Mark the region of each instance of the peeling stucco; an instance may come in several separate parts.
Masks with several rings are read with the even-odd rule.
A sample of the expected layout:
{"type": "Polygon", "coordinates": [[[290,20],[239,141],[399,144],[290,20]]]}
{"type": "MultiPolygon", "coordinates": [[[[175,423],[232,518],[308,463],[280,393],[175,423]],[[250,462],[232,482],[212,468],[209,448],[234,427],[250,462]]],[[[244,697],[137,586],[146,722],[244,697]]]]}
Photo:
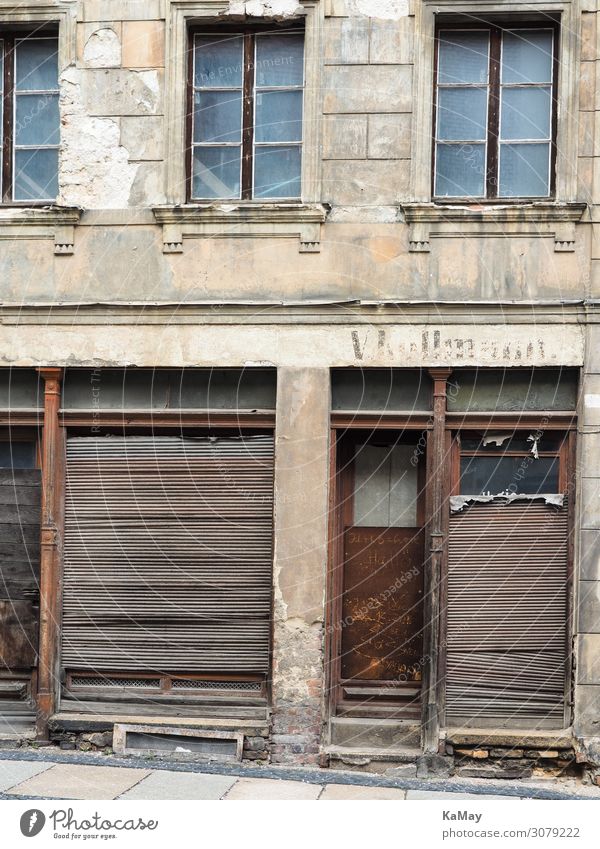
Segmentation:
{"type": "Polygon", "coordinates": [[[160,85],[159,74],[157,70],[146,70],[142,71],[131,71],[138,75],[140,80],[143,84],[139,95],[139,102],[145,106],[149,112],[155,111],[158,102],[160,98],[160,85]]]}
{"type": "Polygon", "coordinates": [[[344,11],[347,16],[365,16],[382,19],[396,20],[409,15],[409,0],[343,0],[344,11]]]}
{"type": "Polygon", "coordinates": [[[262,2],[262,0],[230,0],[229,10],[229,14],[238,15],[243,14],[254,17],[260,17],[264,16],[275,17],[286,17],[295,15],[302,11],[300,3],[295,0],[268,0],[268,2],[262,2]]]}
{"type": "Polygon", "coordinates": [[[72,66],[64,71],[61,77],[61,137],[60,182],[61,190],[60,203],[92,209],[126,208],[139,165],[128,162],[128,152],[120,143],[120,130],[118,119],[102,117],[93,117],[88,114],[83,102],[80,71],[72,66]]]}
{"type": "Polygon", "coordinates": [[[92,33],[85,44],[83,54],[83,59],[87,67],[96,68],[102,68],[119,67],[121,63],[121,44],[117,34],[109,27],[103,27],[92,33]]]}

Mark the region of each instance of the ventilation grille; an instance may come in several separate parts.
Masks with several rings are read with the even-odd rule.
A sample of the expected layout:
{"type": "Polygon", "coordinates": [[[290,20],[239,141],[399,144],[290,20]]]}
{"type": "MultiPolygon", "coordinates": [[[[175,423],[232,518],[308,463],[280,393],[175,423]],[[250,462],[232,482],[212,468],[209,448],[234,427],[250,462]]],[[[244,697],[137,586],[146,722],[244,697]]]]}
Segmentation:
{"type": "Polygon", "coordinates": [[[190,680],[172,680],[171,687],[172,690],[220,690],[250,692],[261,692],[262,686],[260,682],[224,681],[190,680]]]}
{"type": "Polygon", "coordinates": [[[100,688],[113,687],[122,688],[153,689],[157,690],[161,688],[161,682],[159,678],[132,678],[79,676],[73,676],[70,683],[74,687],[89,687],[100,688]]]}

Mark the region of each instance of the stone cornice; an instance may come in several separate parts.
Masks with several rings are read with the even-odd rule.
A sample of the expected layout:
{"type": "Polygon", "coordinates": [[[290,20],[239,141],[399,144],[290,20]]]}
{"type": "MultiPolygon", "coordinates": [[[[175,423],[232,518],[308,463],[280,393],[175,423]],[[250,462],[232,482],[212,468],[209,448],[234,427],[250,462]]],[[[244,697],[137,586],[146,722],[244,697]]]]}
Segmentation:
{"type": "Polygon", "coordinates": [[[165,253],[179,253],[183,251],[183,237],[287,237],[296,236],[300,239],[300,252],[318,252],[320,248],[320,230],[328,215],[328,207],[323,204],[277,203],[258,203],[218,202],[220,203],[161,206],[152,208],[155,219],[163,228],[163,249],[165,253]]]}
{"type": "Polygon", "coordinates": [[[76,207],[44,206],[45,207],[0,206],[0,240],[4,240],[50,238],[54,239],[54,253],[60,255],[71,255],[74,251],[74,237],[75,227],[79,222],[83,210],[76,207]]]}
{"type": "Polygon", "coordinates": [[[411,228],[409,239],[411,251],[426,252],[430,250],[431,237],[483,237],[493,235],[555,236],[555,251],[573,251],[575,244],[575,224],[581,220],[587,208],[586,203],[574,203],[534,202],[507,204],[455,204],[413,203],[402,204],[400,208],[406,222],[411,228]]]}

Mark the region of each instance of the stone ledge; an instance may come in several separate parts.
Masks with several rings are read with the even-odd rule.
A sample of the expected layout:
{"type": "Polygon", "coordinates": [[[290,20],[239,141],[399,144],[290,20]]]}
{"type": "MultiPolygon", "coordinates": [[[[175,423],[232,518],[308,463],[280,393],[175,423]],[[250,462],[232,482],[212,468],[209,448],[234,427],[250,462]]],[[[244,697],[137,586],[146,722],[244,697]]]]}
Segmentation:
{"type": "Polygon", "coordinates": [[[575,741],[570,729],[559,731],[518,730],[508,731],[501,729],[452,728],[446,730],[445,742],[454,745],[475,745],[506,746],[532,749],[536,748],[545,749],[572,749],[575,741]]]}
{"type": "Polygon", "coordinates": [[[163,228],[163,252],[168,253],[183,253],[183,238],[188,237],[237,238],[289,237],[296,236],[300,239],[300,252],[320,252],[321,226],[328,217],[329,207],[323,204],[232,202],[216,202],[218,203],[161,206],[152,208],[155,219],[163,228]]]}
{"type": "Polygon", "coordinates": [[[58,255],[70,255],[74,253],[74,239],[75,227],[79,222],[83,210],[77,207],[46,206],[40,207],[12,206],[0,206],[0,240],[29,239],[49,238],[54,240],[54,253],[58,255]]]}
{"type": "Polygon", "coordinates": [[[558,203],[550,202],[481,204],[475,202],[471,204],[407,203],[400,206],[401,213],[409,227],[409,249],[413,252],[429,252],[431,239],[436,237],[483,238],[491,236],[507,236],[554,237],[556,252],[573,252],[575,248],[575,224],[581,220],[587,208],[585,203],[558,203]]]}

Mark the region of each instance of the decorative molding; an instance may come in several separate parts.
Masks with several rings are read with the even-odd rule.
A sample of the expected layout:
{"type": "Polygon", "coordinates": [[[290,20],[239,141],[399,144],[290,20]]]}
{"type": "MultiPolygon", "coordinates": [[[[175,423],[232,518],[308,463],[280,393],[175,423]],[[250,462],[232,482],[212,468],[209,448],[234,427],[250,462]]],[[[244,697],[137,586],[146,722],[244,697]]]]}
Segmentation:
{"type": "Polygon", "coordinates": [[[75,234],[75,227],[78,223],[82,212],[78,207],[0,207],[0,240],[4,241],[20,239],[54,239],[54,253],[58,255],[70,255],[74,253],[75,234]]]}
{"type": "Polygon", "coordinates": [[[556,252],[571,252],[575,250],[575,226],[581,219],[587,207],[585,203],[550,203],[542,202],[533,204],[477,205],[468,206],[425,203],[403,204],[400,208],[409,227],[409,251],[414,252],[429,252],[431,239],[437,237],[469,237],[482,238],[496,235],[554,237],[556,252]]]}
{"type": "Polygon", "coordinates": [[[300,241],[300,252],[320,252],[321,226],[328,216],[328,207],[322,204],[248,204],[218,204],[167,206],[154,207],[153,212],[157,223],[163,227],[163,253],[182,253],[184,237],[239,238],[253,237],[262,238],[270,237],[281,238],[298,237],[300,241]]]}

